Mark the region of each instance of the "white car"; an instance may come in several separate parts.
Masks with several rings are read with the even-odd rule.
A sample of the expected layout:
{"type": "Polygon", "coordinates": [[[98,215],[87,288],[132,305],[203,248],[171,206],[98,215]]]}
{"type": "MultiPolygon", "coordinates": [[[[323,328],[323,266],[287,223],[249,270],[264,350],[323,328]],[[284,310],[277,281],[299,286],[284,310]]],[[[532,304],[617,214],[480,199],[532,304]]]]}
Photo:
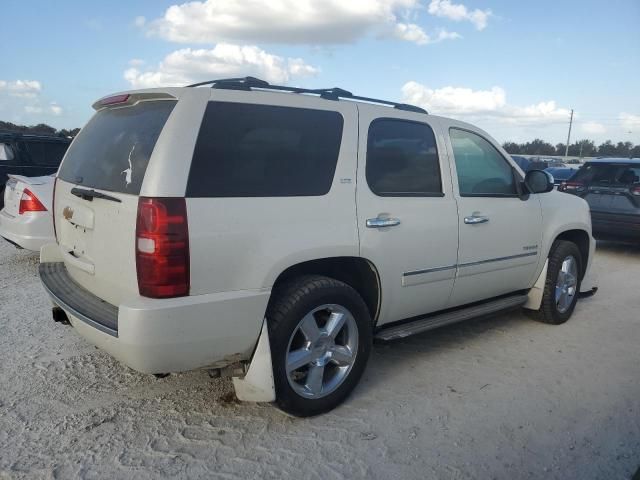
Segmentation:
{"type": "Polygon", "coordinates": [[[54,176],[28,177],[17,175],[10,175],[4,191],[4,207],[0,212],[0,237],[21,248],[39,252],[41,246],[55,242],[53,219],[51,213],[53,189],[55,180],[54,176]]]}
{"type": "Polygon", "coordinates": [[[40,277],[54,304],[54,319],[70,322],[79,334],[137,371],[158,374],[204,368],[232,376],[240,400],[273,401],[285,411],[302,417],[327,411],[341,403],[357,384],[369,357],[373,339],[392,340],[477,316],[523,307],[544,323],[560,324],[572,315],[580,292],[592,289],[587,275],[595,251],[588,206],[582,199],[553,191],[552,176],[535,170],[525,176],[499,144],[483,131],[467,123],[430,115],[419,107],[355,96],[341,89],[313,90],[277,86],[249,77],[183,87],[131,91],[103,98],[93,105],[97,112],[71,144],[57,175],[54,214],[58,242],[41,249],[40,277]]]}

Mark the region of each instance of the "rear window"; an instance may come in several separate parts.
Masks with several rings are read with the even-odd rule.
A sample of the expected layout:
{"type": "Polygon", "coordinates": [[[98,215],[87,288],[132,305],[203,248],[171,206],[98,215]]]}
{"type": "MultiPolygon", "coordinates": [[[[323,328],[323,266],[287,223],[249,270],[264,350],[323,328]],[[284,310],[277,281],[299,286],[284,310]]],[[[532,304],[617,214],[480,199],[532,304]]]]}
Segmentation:
{"type": "Polygon", "coordinates": [[[59,172],[59,177],[68,182],[98,189],[122,193],[139,194],[147,165],[161,131],[176,103],[175,101],[148,101],[129,107],[104,109],[96,113],[73,142],[59,172]]]}
{"type": "Polygon", "coordinates": [[[640,183],[640,165],[620,164],[586,164],[578,170],[576,174],[571,179],[571,181],[604,186],[611,185],[631,185],[640,183]]]}
{"type": "Polygon", "coordinates": [[[328,193],[331,187],[339,153],[344,119],[339,113],[332,111],[225,102],[210,102],[206,110],[195,149],[188,181],[187,197],[267,197],[290,196],[319,196],[328,193]]]}

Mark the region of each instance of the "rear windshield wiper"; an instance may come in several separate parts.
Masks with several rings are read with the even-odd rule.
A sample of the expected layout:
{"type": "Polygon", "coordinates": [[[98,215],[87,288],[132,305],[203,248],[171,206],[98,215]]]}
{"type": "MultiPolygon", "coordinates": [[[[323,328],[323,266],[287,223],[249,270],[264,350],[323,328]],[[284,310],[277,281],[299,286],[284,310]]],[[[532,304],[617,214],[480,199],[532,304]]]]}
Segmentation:
{"type": "Polygon", "coordinates": [[[115,197],[93,190],[84,189],[76,187],[71,189],[71,194],[81,198],[88,201],[93,201],[93,198],[100,198],[102,199],[116,202],[121,203],[121,200],[115,197]]]}

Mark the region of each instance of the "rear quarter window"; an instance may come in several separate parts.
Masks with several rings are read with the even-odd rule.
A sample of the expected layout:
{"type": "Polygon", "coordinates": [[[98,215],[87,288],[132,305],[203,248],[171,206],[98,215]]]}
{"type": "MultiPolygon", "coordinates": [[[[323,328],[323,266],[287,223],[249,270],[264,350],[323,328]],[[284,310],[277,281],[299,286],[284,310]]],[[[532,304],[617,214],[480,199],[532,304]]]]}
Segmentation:
{"type": "Polygon", "coordinates": [[[195,148],[188,181],[187,197],[269,197],[292,196],[319,196],[328,193],[332,184],[340,148],[343,126],[343,117],[339,112],[287,107],[225,102],[209,102],[202,123],[195,148]]]}
{"type": "Polygon", "coordinates": [[[144,101],[129,107],[109,108],[98,111],[81,131],[70,147],[59,172],[59,177],[68,182],[98,189],[122,193],[139,194],[148,163],[159,136],[176,103],[176,101],[144,101]]]}

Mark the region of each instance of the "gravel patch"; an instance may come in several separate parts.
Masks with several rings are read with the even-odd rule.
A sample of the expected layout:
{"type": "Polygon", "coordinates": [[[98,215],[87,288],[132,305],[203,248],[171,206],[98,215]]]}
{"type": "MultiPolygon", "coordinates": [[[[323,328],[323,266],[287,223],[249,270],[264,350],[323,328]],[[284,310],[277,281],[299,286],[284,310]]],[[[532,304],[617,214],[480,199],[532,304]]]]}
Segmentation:
{"type": "Polygon", "coordinates": [[[200,371],[160,379],[132,371],[84,341],[71,328],[54,323],[50,317],[50,303],[37,278],[37,256],[0,243],[0,478],[238,478],[285,479],[369,478],[390,479],[429,478],[476,479],[508,478],[583,479],[630,479],[640,464],[640,248],[600,244],[594,266],[600,289],[595,297],[580,301],[572,319],[561,327],[538,324],[519,312],[456,325],[386,345],[376,345],[361,384],[345,404],[329,414],[311,419],[293,419],[270,406],[230,402],[231,381],[212,378],[200,371]]]}

